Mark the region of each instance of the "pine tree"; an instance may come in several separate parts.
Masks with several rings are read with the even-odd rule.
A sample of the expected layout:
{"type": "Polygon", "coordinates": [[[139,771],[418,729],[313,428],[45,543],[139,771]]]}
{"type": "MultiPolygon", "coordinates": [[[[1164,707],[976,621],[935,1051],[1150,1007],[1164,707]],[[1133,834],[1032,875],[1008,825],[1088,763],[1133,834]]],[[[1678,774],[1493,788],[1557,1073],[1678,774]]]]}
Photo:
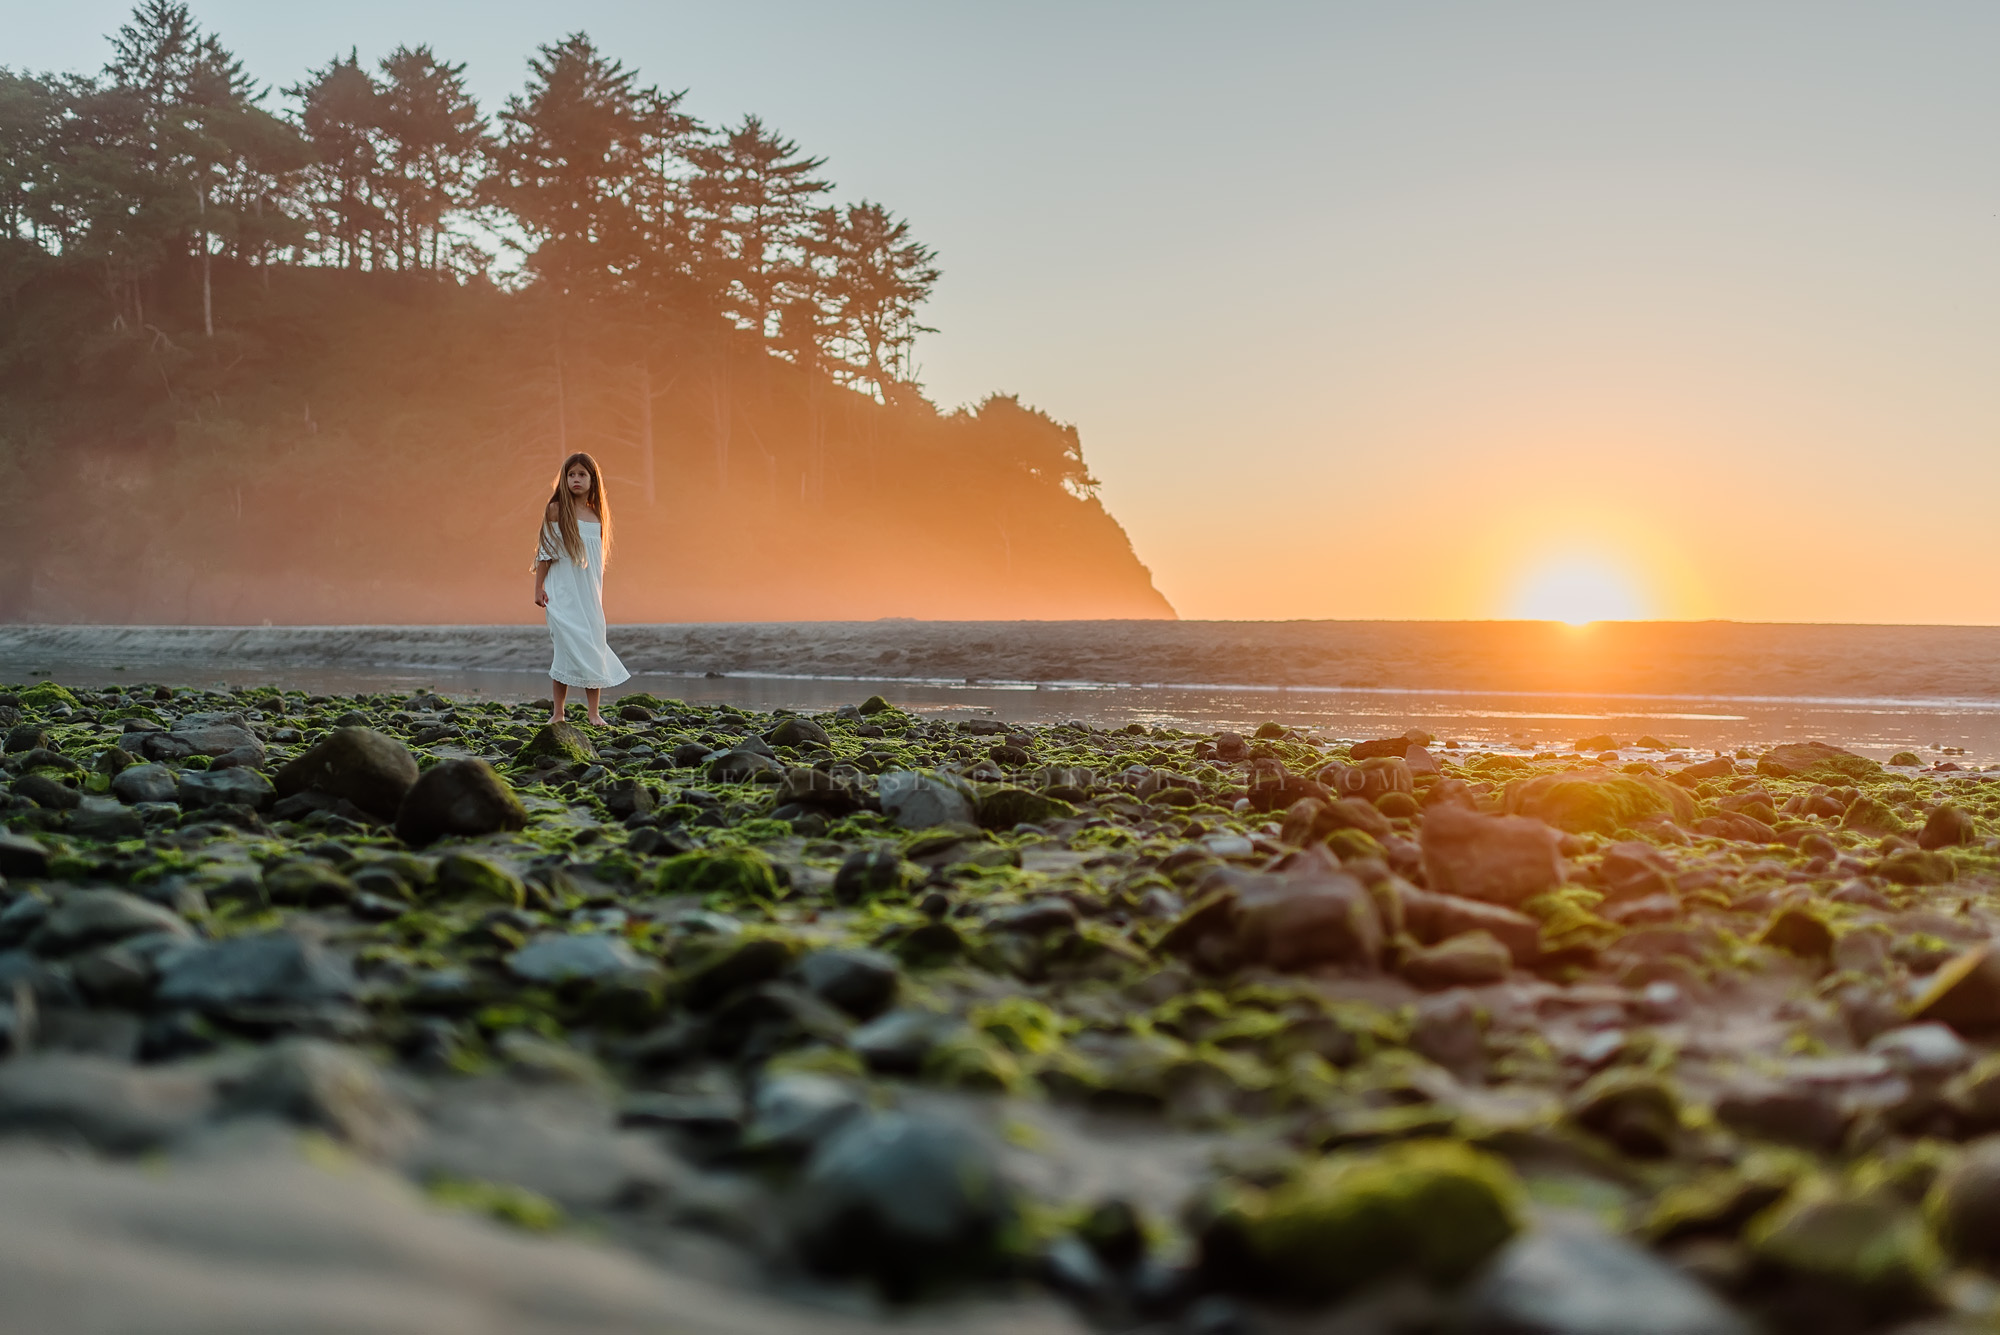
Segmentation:
{"type": "Polygon", "coordinates": [[[309,73],[308,80],[286,91],[301,102],[299,123],[315,159],[307,171],[307,196],[313,231],[322,257],[343,268],[362,269],[378,247],[386,225],[377,132],[381,116],[381,90],[360,62],[354,50],[309,73]]]}
{"type": "Polygon", "coordinates": [[[391,249],[400,267],[436,270],[447,262],[451,215],[469,206],[488,146],[487,126],[463,80],[464,65],[441,62],[427,46],[397,48],[379,64],[385,78],[378,106],[382,147],[384,200],[391,228],[391,249]]]}
{"type": "Polygon", "coordinates": [[[915,392],[908,358],[918,332],[935,332],[916,322],[915,309],[926,299],[940,276],[934,251],[912,239],[907,222],[894,218],[883,206],[863,200],[830,217],[827,227],[833,274],[831,304],[844,356],[840,376],[885,403],[915,392]]]}
{"type": "Polygon", "coordinates": [[[801,157],[796,143],[767,131],[759,118],[747,115],[739,126],[694,148],[690,156],[698,172],[691,185],[693,206],[702,227],[703,257],[724,313],[740,327],[768,340],[777,338],[779,309],[797,301],[811,282],[807,243],[818,197],[828,191],[828,183],[814,176],[826,159],[801,157]]]}

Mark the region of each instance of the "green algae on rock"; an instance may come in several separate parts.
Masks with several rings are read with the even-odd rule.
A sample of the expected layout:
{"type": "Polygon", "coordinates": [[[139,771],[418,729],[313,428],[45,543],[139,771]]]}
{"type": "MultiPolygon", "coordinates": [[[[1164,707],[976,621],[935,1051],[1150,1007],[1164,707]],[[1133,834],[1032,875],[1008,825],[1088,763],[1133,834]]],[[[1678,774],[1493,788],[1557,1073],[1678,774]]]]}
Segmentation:
{"type": "Polygon", "coordinates": [[[1230,1193],[1203,1235],[1203,1267],[1228,1286],[1263,1291],[1273,1287],[1294,1298],[1327,1300],[1410,1270],[1436,1283],[1463,1279],[1503,1245],[1518,1229],[1524,1196],[1505,1161],[1457,1142],[1416,1140],[1375,1150],[1339,1152],[1305,1165],[1294,1177],[1270,1189],[1241,1188],[1230,1193]]]}

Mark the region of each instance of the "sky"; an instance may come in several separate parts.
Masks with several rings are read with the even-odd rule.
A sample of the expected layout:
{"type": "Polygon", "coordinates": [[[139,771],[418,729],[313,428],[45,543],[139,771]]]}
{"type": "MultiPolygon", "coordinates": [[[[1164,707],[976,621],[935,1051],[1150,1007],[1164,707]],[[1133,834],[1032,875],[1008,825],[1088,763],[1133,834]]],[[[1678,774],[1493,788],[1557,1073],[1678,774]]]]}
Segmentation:
{"type": "MultiPolygon", "coordinates": [[[[1182,617],[1217,619],[1591,617],[2000,624],[2000,77],[2000,7],[1985,3],[1504,3],[1015,2],[681,3],[353,0],[335,7],[195,0],[194,10],[261,78],[281,87],[335,53],[425,42],[458,61],[488,107],[521,84],[531,49],[580,28],[712,124],[753,112],[827,161],[841,198],[884,202],[939,252],[943,270],[917,354],[926,393],[946,408],[1007,391],[1078,427],[1102,497],[1182,617]]],[[[0,2],[0,65],[94,69],[127,4],[0,2]]]]}

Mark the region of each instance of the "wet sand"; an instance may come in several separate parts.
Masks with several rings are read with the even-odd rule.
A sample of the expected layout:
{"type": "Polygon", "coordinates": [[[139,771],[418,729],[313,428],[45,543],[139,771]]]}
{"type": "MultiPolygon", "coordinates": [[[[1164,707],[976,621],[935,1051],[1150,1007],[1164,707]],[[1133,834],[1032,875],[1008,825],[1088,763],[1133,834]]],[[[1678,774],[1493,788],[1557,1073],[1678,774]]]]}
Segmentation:
{"type": "MultiPolygon", "coordinates": [[[[610,638],[635,676],[619,693],[643,690],[700,703],[825,709],[879,692],[916,711],[1034,721],[1145,722],[1215,729],[1272,719],[1339,737],[1369,736],[1414,726],[1476,746],[1534,750],[1601,733],[1707,750],[1825,737],[1882,760],[1903,748],[1934,756],[1963,749],[1965,763],[2000,762],[2000,628],[1614,623],[1575,628],[1545,623],[1229,622],[873,622],[616,626],[610,638]]],[[[0,628],[0,680],[51,672],[64,681],[275,684],[335,692],[423,687],[510,700],[545,695],[546,631],[538,626],[400,627],[14,627],[0,628]]]]}

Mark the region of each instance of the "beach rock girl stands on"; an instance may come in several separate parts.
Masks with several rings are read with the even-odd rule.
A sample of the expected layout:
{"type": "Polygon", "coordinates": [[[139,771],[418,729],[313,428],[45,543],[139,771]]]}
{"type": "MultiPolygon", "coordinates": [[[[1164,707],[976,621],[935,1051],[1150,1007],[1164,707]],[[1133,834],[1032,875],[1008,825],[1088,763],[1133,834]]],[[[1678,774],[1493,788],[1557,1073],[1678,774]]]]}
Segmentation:
{"type": "Polygon", "coordinates": [[[603,573],[611,541],[611,523],[601,471],[592,455],[578,451],[565,460],[546,510],[535,565],[535,603],[544,608],[553,644],[551,721],[563,719],[569,687],[585,690],[589,724],[603,725],[600,709],[602,689],[627,681],[630,675],[607,644],[602,598],[603,573]]]}

